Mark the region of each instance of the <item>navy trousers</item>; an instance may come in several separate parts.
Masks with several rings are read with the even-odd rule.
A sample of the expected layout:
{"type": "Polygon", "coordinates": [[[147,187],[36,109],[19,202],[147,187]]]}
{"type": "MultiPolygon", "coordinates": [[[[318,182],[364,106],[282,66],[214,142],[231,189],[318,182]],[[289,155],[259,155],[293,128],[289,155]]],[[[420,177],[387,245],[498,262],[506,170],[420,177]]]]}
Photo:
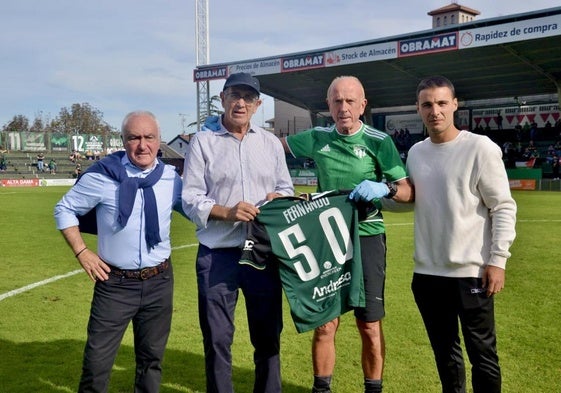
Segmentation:
{"type": "Polygon", "coordinates": [[[112,276],[106,281],[98,281],[95,285],[88,327],[88,336],[84,354],[82,374],[79,389],[79,393],[94,392],[99,393],[108,391],[111,370],[124,334],[131,320],[133,325],[136,371],[134,393],[158,393],[161,380],[161,365],[170,330],[173,307],[173,274],[171,265],[165,272],[144,281],[112,276]]]}
{"type": "Polygon", "coordinates": [[[236,248],[211,249],[201,244],[198,251],[196,267],[198,284],[199,318],[204,343],[207,393],[233,393],[231,348],[234,334],[234,314],[240,289],[245,297],[250,338],[254,350],[255,378],[253,393],[281,393],[280,354],[280,335],[283,327],[282,314],[282,293],[279,273],[277,265],[269,265],[265,270],[258,270],[247,265],[239,265],[241,250],[236,248]]]}
{"type": "Polygon", "coordinates": [[[458,321],[461,327],[466,349],[472,368],[472,385],[474,393],[501,393],[501,372],[497,353],[493,297],[487,297],[482,289],[481,278],[453,278],[418,274],[414,274],[412,284],[413,294],[424,323],[434,353],[443,393],[466,393],[465,367],[460,342],[458,321]]]}

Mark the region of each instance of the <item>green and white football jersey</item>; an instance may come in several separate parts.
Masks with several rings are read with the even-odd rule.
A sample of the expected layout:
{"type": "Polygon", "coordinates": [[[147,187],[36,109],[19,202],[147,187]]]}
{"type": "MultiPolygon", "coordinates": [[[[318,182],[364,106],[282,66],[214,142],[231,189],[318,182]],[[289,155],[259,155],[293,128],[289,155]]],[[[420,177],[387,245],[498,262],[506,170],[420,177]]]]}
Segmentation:
{"type": "MultiPolygon", "coordinates": [[[[388,134],[363,124],[360,130],[352,135],[343,135],[338,133],[335,127],[318,127],[292,135],[288,136],[286,140],[292,154],[299,158],[312,158],[316,163],[318,182],[318,191],[353,189],[357,185],[364,180],[380,181],[384,180],[393,182],[407,177],[405,166],[392,139],[388,134]]],[[[376,217],[361,222],[360,229],[360,235],[376,235],[384,232],[383,218],[380,212],[376,217]]]]}
{"type": "Polygon", "coordinates": [[[254,221],[250,223],[248,236],[242,254],[240,263],[247,264],[259,269],[264,269],[273,261],[278,261],[282,285],[289,303],[292,317],[298,332],[308,331],[326,323],[355,307],[364,307],[364,287],[358,227],[358,214],[355,204],[348,199],[348,195],[331,195],[334,193],[317,197],[309,201],[293,197],[284,197],[275,199],[260,207],[260,212],[254,221]]]}

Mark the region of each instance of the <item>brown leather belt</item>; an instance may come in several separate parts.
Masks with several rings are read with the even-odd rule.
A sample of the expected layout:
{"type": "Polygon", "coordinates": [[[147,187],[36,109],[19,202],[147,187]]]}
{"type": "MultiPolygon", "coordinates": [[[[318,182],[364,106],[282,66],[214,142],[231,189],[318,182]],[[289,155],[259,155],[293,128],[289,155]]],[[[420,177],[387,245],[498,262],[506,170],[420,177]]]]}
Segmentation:
{"type": "Polygon", "coordinates": [[[111,270],[110,274],[127,279],[146,280],[158,275],[169,269],[170,263],[169,259],[166,259],[165,261],[156,266],[141,269],[133,270],[122,270],[114,267],[110,265],[111,270]]]}

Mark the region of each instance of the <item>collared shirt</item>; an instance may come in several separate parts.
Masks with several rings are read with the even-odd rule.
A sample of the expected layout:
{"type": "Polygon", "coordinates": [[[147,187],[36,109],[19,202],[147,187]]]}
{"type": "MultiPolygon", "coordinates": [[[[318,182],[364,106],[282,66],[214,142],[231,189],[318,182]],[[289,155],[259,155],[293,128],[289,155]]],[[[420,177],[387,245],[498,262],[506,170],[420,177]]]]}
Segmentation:
{"type": "MultiPolygon", "coordinates": [[[[172,166],[166,165],[161,178],[153,187],[157,203],[161,242],[156,245],[152,250],[148,250],[145,239],[144,194],[142,189],[138,189],[131,215],[126,226],[122,228],[117,221],[119,212],[118,207],[119,183],[102,174],[96,173],[85,173],[80,180],[63,197],[55,207],[55,215],[56,225],[59,230],[78,225],[77,216],[83,215],[95,207],[98,226],[98,247],[97,252],[101,259],[107,263],[121,269],[138,269],[157,265],[169,257],[171,253],[170,230],[172,210],[181,210],[181,179],[172,166]]],[[[125,154],[121,161],[130,177],[146,177],[156,166],[146,170],[142,170],[133,165],[125,154]]]]}
{"type": "Polygon", "coordinates": [[[285,196],[293,195],[294,189],[286,163],[285,153],[279,139],[273,134],[251,124],[250,129],[241,141],[223,127],[218,131],[203,131],[196,133],[190,142],[189,149],[186,155],[183,179],[183,208],[186,214],[197,226],[197,235],[199,242],[210,248],[240,247],[245,240],[248,226],[241,222],[222,221],[209,219],[210,211],[215,204],[232,208],[241,200],[258,206],[265,201],[267,193],[275,192],[285,196]]]}

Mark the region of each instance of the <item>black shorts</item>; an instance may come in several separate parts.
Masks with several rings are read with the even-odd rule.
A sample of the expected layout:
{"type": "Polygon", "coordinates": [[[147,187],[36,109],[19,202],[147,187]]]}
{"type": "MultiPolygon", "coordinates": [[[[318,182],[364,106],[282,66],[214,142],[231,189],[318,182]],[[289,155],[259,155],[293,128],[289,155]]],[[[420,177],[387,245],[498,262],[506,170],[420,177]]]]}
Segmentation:
{"type": "Polygon", "coordinates": [[[360,236],[361,254],[365,287],[365,292],[366,306],[363,308],[355,308],[354,313],[356,318],[365,322],[374,322],[382,319],[385,316],[384,303],[385,277],[386,273],[386,238],[385,234],[381,234],[370,236],[360,236]]]}

